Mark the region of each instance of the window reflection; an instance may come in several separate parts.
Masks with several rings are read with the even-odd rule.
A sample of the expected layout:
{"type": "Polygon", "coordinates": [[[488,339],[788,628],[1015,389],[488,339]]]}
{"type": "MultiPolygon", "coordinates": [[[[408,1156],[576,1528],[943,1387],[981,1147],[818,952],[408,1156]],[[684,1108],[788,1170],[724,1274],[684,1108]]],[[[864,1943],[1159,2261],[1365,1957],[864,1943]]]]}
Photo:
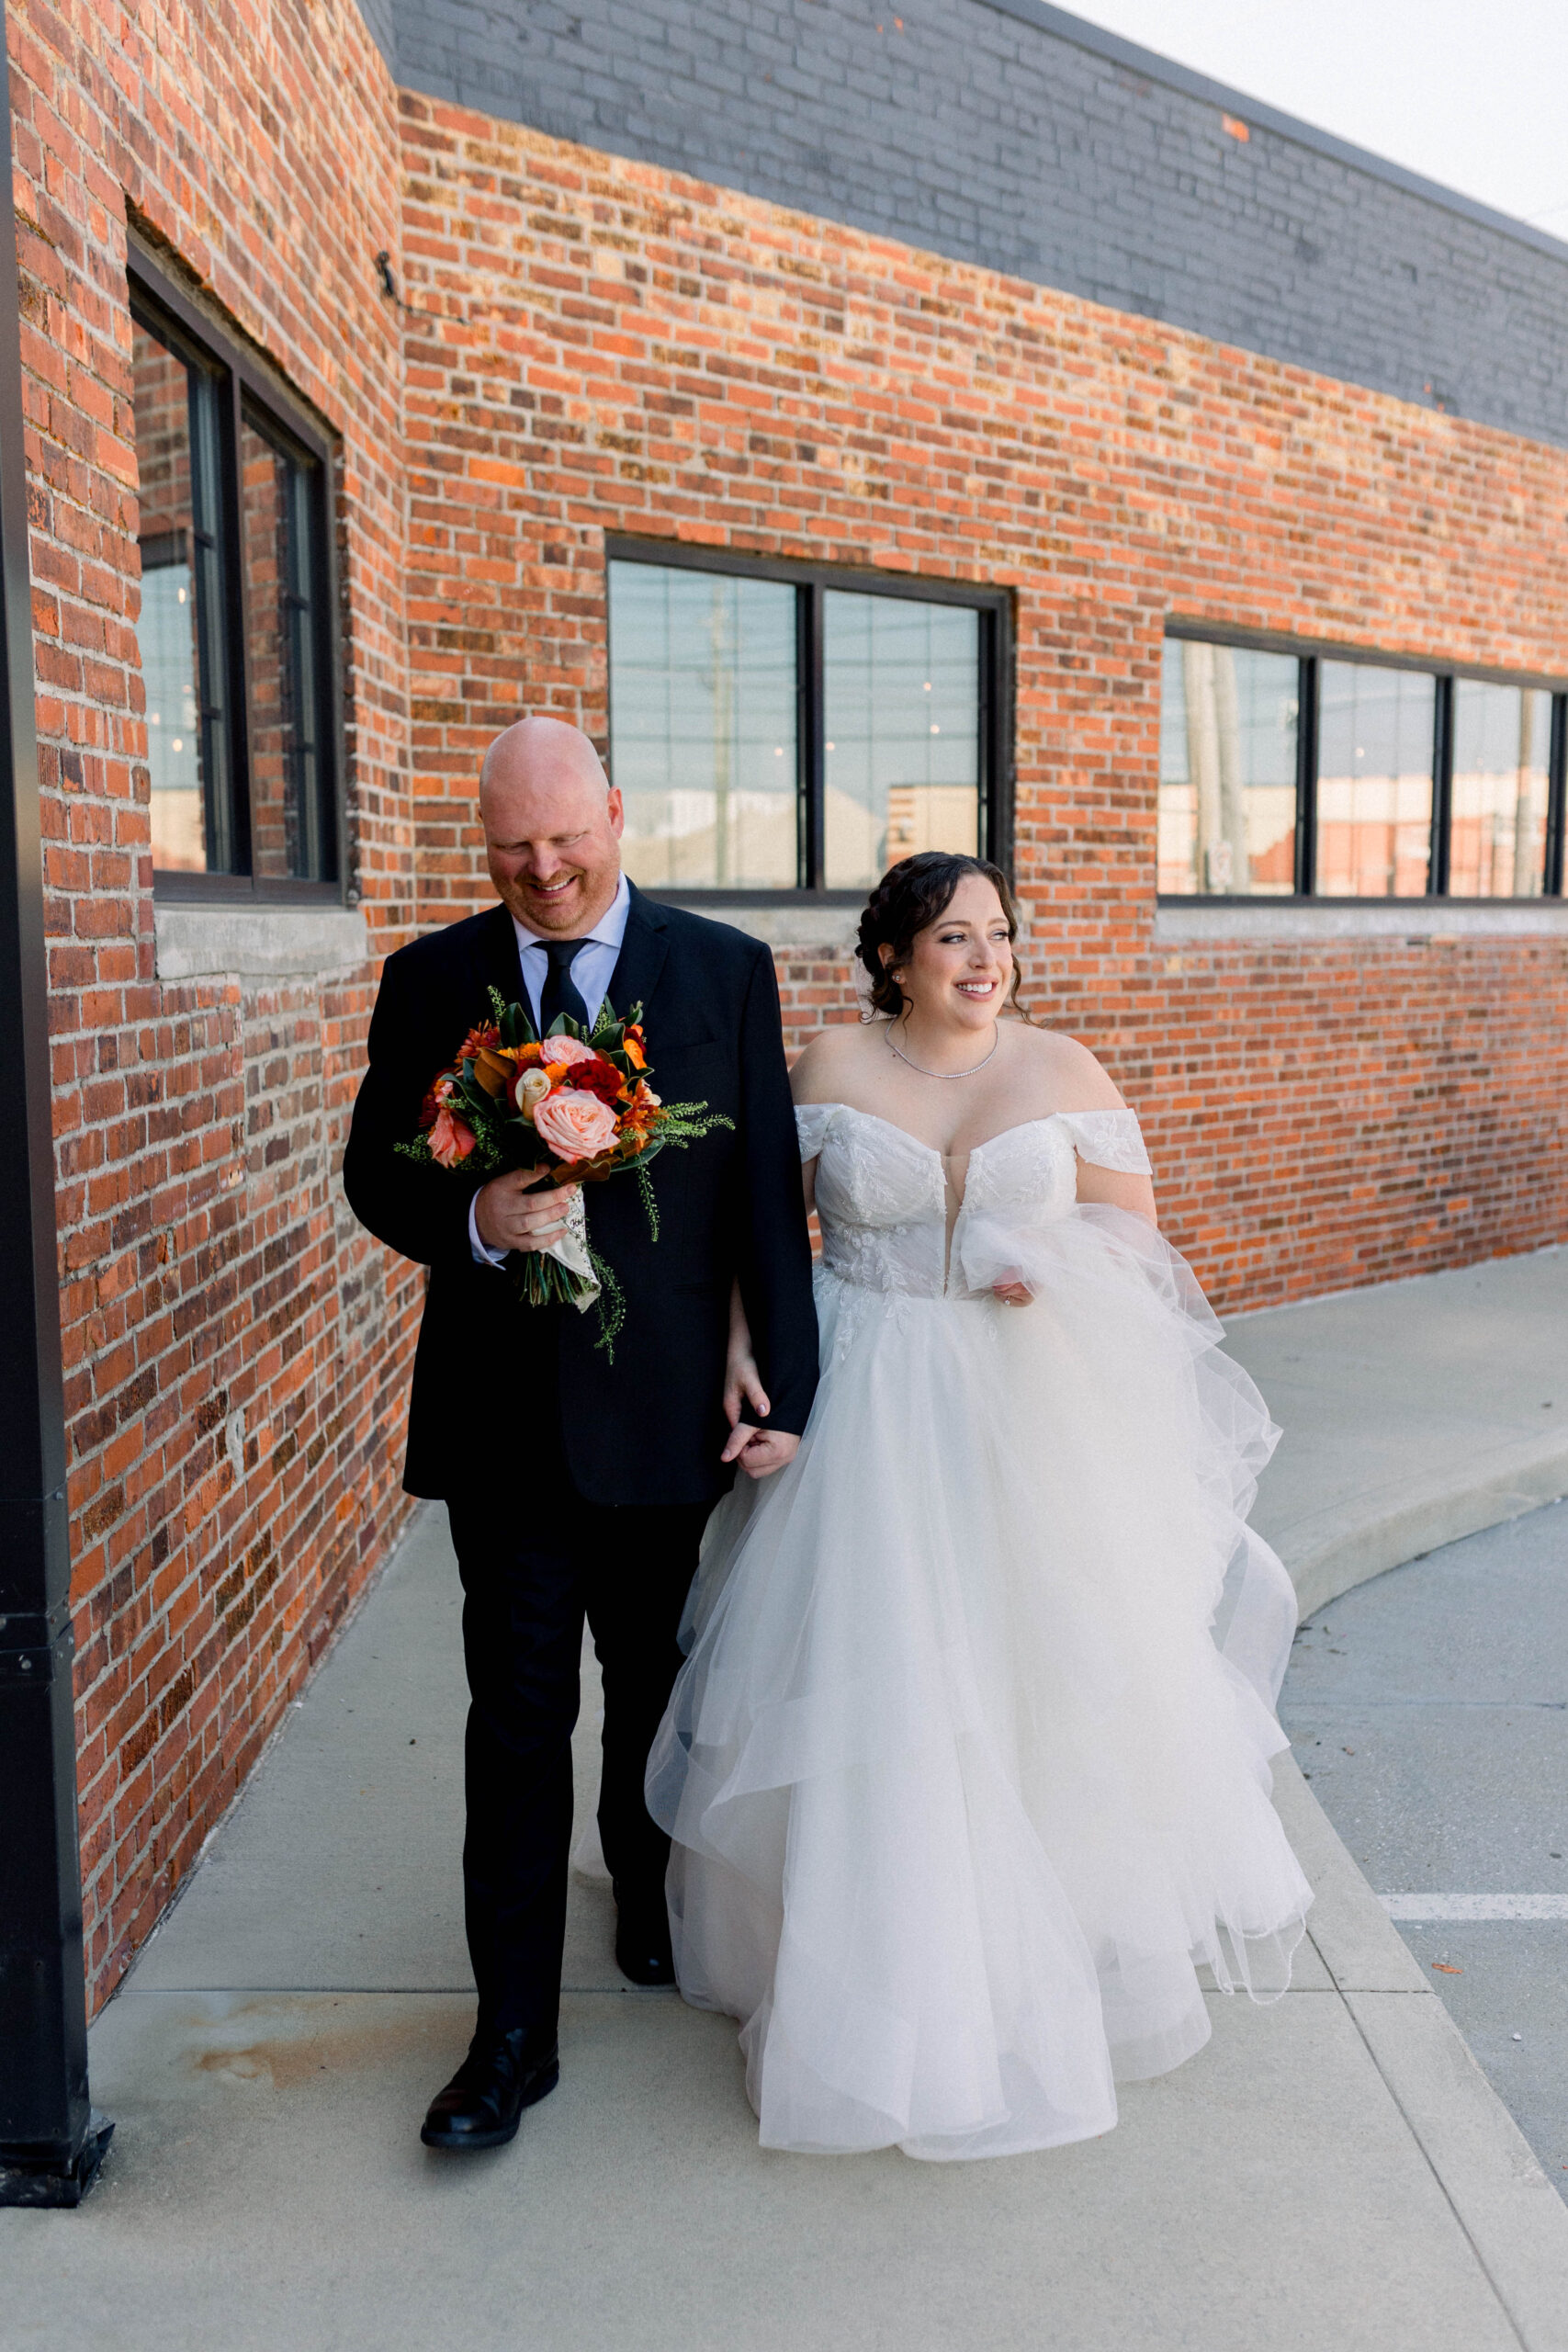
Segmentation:
{"type": "Polygon", "coordinates": [[[219,453],[217,404],[210,381],[137,322],[133,324],[133,394],[139,482],[141,599],[136,628],[145,700],[153,860],[157,866],[191,871],[228,868],[232,852],[225,682],[222,674],[220,552],[216,539],[219,453]]]}
{"type": "Polygon", "coordinates": [[[609,565],[612,775],[626,798],[624,859],[629,876],[645,887],[794,888],[798,879],[795,594],[789,583],[615,560],[609,565]]]}
{"type": "Polygon", "coordinates": [[[1543,892],[1550,786],[1551,697],[1548,692],[1457,679],[1453,690],[1453,759],[1450,810],[1449,888],[1452,895],[1466,897],[1535,897],[1543,892]]]}
{"type": "Polygon", "coordinates": [[[1315,890],[1329,897],[1420,897],[1429,889],[1436,681],[1416,673],[1325,660],[1320,669],[1315,890]]]}
{"type": "Polygon", "coordinates": [[[1158,888],[1161,892],[1290,895],[1294,888],[1300,664],[1296,657],[1169,639],[1164,647],[1159,804],[1158,888]]]}
{"type": "Polygon", "coordinates": [[[314,467],[265,435],[247,413],[241,426],[242,539],[246,596],[252,851],[253,869],[259,876],[319,879],[330,874],[333,861],[325,831],[319,724],[323,697],[319,691],[314,613],[315,549],[312,543],[314,467]]]}
{"type": "Polygon", "coordinates": [[[825,762],[825,883],[831,888],[869,888],[890,865],[917,851],[935,849],[975,854],[979,845],[979,616],[973,608],[924,603],[905,597],[830,591],[824,597],[825,762]]]}

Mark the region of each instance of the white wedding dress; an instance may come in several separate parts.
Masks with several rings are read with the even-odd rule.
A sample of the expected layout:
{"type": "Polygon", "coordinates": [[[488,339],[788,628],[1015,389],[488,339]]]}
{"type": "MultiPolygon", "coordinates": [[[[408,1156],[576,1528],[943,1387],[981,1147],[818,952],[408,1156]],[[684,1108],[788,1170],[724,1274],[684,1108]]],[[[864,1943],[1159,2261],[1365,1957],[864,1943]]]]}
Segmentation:
{"type": "Polygon", "coordinates": [[[1062,1114],[1017,1125],[974,1150],[950,1243],[942,1155],[874,1114],[826,1104],[797,1112],[803,1159],[817,1157],[822,1382],[797,1457],[784,1472],[728,1497],[712,1520],[688,1610],[688,1656],[649,1762],[649,1805],[675,1840],[668,1885],[680,1985],[687,2000],[737,2017],[763,2145],[815,2153],[897,2147],[928,2159],[1003,2154],[1102,2133],[1117,2120],[1113,2080],[1154,2076],[1196,2052],[1211,2030],[1198,1968],[1263,2000],[1283,1992],[1311,1894],[1270,1804],[1268,1758],[1287,1745],[1272,1713],[1297,1614],[1287,1574],[1245,1520],[1276,1432],[1249,1378],[1215,1350],[1219,1328],[1184,1263],[1138,1216],[1076,1202],[1076,1155],[1113,1170],[1149,1169],[1132,1112],[1062,1114]],[[996,1300],[991,1284],[1021,1276],[1036,1294],[1021,1310],[996,1300]]]}

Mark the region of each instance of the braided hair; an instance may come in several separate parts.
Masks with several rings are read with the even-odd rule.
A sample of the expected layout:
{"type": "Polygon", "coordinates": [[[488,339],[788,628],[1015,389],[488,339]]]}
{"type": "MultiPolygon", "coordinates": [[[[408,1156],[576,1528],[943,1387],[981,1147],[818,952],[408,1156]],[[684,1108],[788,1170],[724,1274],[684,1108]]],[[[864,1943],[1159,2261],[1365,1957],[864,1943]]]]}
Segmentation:
{"type": "MultiPolygon", "coordinates": [[[[876,1012],[897,1019],[908,1001],[892,971],[908,956],[917,935],[942,919],[961,882],[972,874],[988,881],[997,892],[1008,926],[1010,944],[1017,939],[1019,910],[1008,880],[997,865],[973,855],[926,850],[906,858],[888,869],[872,893],[859,925],[858,956],[869,977],[871,1003],[876,1012]],[[886,967],[877,950],[888,944],[894,952],[886,967]]],[[[1016,961],[1007,1003],[1026,1020],[1032,1018],[1018,1000],[1020,976],[1016,961]]]]}

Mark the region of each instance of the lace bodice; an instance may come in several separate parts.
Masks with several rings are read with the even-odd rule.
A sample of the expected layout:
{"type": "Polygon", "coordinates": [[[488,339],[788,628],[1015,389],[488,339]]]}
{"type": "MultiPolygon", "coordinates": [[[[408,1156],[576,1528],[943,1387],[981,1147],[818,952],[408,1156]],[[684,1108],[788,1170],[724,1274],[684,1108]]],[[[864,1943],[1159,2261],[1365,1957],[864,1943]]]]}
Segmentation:
{"type": "Polygon", "coordinates": [[[795,1114],[802,1160],[817,1159],[816,1196],[826,1267],[843,1279],[875,1290],[924,1296],[981,1295],[1006,1273],[1009,1235],[1024,1237],[1066,1215],[1076,1205],[1077,1158],[1122,1172],[1151,1173],[1136,1117],[1130,1110],[1054,1114],[1007,1129],[970,1151],[964,1197],[948,1247],[945,1170],[941,1152],[877,1115],[840,1103],[797,1106],[795,1114]]]}

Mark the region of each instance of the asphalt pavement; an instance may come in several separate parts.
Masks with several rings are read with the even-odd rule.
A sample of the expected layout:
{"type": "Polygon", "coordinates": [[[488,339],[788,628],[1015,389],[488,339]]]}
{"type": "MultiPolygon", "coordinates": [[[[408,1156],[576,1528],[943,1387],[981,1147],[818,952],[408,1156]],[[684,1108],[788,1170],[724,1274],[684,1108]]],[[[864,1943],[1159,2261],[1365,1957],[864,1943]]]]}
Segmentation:
{"type": "Polygon", "coordinates": [[[1568,1501],[1448,1545],[1339,1597],[1301,1628],[1280,1712],[1304,1776],[1553,2182],[1568,2199],[1568,1501]]]}

